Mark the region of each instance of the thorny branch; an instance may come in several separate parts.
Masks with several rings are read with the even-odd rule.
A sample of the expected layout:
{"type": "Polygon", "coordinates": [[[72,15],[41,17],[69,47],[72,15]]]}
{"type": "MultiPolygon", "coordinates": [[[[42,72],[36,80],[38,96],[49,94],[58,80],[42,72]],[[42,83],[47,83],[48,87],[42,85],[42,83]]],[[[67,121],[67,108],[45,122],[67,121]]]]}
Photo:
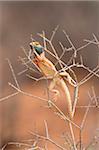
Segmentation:
{"type": "Polygon", "coordinates": [[[57,147],[62,150],[67,150],[67,149],[61,146],[56,142],[50,138],[49,134],[48,129],[47,121],[44,121],[45,126],[46,136],[43,136],[33,132],[30,132],[31,134],[43,140],[49,141],[49,142],[53,144],[57,147]]]}

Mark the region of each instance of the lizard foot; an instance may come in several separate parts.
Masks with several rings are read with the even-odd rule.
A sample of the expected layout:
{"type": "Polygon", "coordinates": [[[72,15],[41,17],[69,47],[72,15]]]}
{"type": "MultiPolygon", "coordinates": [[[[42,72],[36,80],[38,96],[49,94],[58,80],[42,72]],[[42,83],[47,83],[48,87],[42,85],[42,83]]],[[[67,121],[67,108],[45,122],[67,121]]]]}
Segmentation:
{"type": "Polygon", "coordinates": [[[59,91],[54,89],[54,90],[51,91],[54,93],[53,98],[54,102],[55,100],[55,103],[60,95],[59,91]]]}

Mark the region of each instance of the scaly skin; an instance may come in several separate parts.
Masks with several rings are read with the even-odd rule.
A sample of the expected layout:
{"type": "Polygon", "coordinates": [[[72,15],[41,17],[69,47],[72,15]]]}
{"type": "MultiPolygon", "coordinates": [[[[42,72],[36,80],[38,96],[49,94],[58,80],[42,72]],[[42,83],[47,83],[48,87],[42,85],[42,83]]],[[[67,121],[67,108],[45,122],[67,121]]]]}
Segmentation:
{"type": "Polygon", "coordinates": [[[72,119],[72,105],[70,93],[68,88],[63,78],[63,76],[66,76],[68,81],[69,81],[70,84],[72,84],[72,81],[70,76],[67,72],[63,72],[59,74],[55,67],[53,63],[45,57],[45,54],[41,45],[37,42],[34,42],[30,43],[30,45],[35,54],[35,58],[33,60],[34,63],[38,66],[41,71],[41,72],[43,75],[44,76],[50,79],[52,79],[52,80],[49,86],[49,91],[54,92],[57,96],[59,93],[59,91],[55,89],[55,86],[57,86],[61,88],[65,95],[67,101],[68,109],[68,113],[70,118],[72,119]]]}

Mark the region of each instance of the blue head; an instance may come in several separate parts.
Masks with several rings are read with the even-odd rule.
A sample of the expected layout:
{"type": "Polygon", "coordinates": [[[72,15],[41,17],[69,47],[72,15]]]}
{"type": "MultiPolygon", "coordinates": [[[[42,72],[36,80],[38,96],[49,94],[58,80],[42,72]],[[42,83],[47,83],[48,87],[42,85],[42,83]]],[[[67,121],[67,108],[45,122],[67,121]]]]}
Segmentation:
{"type": "Polygon", "coordinates": [[[44,51],[43,47],[38,43],[40,42],[32,42],[31,41],[30,46],[32,50],[34,49],[38,55],[42,54],[44,51]]]}

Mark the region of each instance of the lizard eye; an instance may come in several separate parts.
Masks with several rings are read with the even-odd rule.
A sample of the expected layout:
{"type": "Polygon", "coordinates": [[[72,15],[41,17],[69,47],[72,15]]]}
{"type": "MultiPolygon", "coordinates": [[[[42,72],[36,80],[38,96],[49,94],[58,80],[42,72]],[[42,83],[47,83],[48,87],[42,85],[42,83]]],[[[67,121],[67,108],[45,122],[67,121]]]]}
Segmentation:
{"type": "Polygon", "coordinates": [[[39,43],[36,43],[36,45],[39,45],[39,43]]]}

